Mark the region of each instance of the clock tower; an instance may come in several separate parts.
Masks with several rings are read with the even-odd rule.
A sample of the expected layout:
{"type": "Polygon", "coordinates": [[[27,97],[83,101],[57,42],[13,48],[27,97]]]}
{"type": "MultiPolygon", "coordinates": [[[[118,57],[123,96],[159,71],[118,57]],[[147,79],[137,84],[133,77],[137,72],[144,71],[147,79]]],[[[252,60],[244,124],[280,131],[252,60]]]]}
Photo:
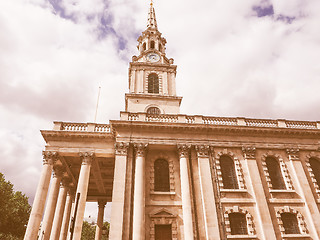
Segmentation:
{"type": "Polygon", "coordinates": [[[179,112],[182,97],[176,96],[176,83],[175,85],[176,70],[177,66],[173,64],[174,60],[172,58],[168,59],[166,55],[166,40],[158,30],[154,7],[151,2],[148,17],[148,21],[147,28],[138,39],[138,44],[139,56],[133,56],[129,69],[129,93],[125,94],[126,112],[138,113],[145,112],[148,114],[178,114],[179,112]]]}

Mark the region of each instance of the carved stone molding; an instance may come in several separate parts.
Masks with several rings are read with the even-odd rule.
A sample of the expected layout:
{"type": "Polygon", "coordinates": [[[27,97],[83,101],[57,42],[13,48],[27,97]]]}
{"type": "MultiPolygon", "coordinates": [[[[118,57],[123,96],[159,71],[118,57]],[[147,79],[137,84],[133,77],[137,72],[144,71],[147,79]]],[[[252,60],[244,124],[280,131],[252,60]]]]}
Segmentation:
{"type": "Polygon", "coordinates": [[[82,165],[89,165],[91,164],[93,160],[95,155],[94,152],[80,152],[79,155],[82,162],[82,165]]]}
{"type": "Polygon", "coordinates": [[[266,163],[266,159],[267,157],[271,157],[279,161],[280,168],[286,187],[286,189],[293,190],[293,185],[290,177],[289,172],[285,163],[283,159],[279,154],[275,154],[271,151],[268,151],[267,153],[262,156],[262,165],[266,178],[269,189],[269,190],[273,190],[271,180],[269,176],[269,172],[266,163]]]}
{"type": "Polygon", "coordinates": [[[44,151],[42,152],[43,156],[43,165],[53,165],[57,160],[59,155],[58,152],[52,151],[44,151]]]}
{"type": "Polygon", "coordinates": [[[291,213],[295,215],[296,215],[299,227],[300,233],[303,234],[308,234],[308,231],[306,227],[306,224],[303,217],[301,213],[294,209],[288,206],[284,206],[283,208],[276,208],[276,215],[278,223],[280,230],[282,236],[285,235],[285,230],[281,217],[281,213],[291,213]]]}
{"type": "Polygon", "coordinates": [[[253,147],[242,147],[243,154],[245,159],[255,159],[256,152],[256,148],[252,146],[253,147]]]}
{"type": "Polygon", "coordinates": [[[117,155],[121,155],[126,156],[128,151],[129,145],[129,143],[120,142],[116,142],[114,145],[115,149],[115,154],[117,155]]]}
{"type": "Polygon", "coordinates": [[[297,148],[288,148],[287,150],[286,148],[287,155],[288,153],[289,160],[294,160],[292,161],[296,160],[299,160],[299,149],[297,148]]]}
{"type": "Polygon", "coordinates": [[[212,147],[209,145],[196,145],[195,148],[198,157],[204,157],[208,158],[209,157],[211,152],[212,152],[212,147]]]}
{"type": "Polygon", "coordinates": [[[313,185],[318,197],[319,200],[320,198],[320,187],[317,181],[312,168],[310,163],[310,159],[312,158],[317,160],[320,161],[320,155],[319,153],[311,152],[306,157],[305,162],[313,185]]]}
{"type": "Polygon", "coordinates": [[[191,145],[189,144],[178,144],[177,147],[180,158],[185,157],[183,158],[188,158],[189,154],[189,149],[190,151],[191,145]]]}
{"type": "Polygon", "coordinates": [[[144,157],[145,155],[146,150],[148,145],[147,143],[135,143],[134,145],[136,156],[137,157],[144,157]]]}
{"type": "Polygon", "coordinates": [[[150,233],[150,240],[154,240],[155,238],[155,225],[160,224],[166,224],[171,225],[172,235],[172,240],[178,240],[178,232],[177,215],[176,215],[172,213],[168,210],[164,208],[162,208],[156,212],[149,215],[150,219],[151,219],[150,230],[149,235],[150,233]]]}
{"type": "Polygon", "coordinates": [[[234,207],[230,207],[226,208],[226,210],[224,214],[224,218],[226,229],[226,231],[227,235],[231,235],[231,229],[229,217],[229,214],[236,213],[240,213],[245,215],[246,216],[246,220],[247,226],[248,235],[255,235],[255,228],[252,215],[246,210],[241,208],[238,206],[232,206],[234,207]]]}

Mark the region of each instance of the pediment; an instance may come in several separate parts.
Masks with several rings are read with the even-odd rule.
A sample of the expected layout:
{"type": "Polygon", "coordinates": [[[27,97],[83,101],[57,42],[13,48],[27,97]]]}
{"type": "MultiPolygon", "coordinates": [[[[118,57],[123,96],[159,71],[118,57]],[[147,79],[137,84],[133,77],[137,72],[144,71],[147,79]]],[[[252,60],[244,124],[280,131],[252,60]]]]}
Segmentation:
{"type": "Polygon", "coordinates": [[[155,211],[150,214],[150,217],[153,218],[157,218],[161,217],[159,218],[166,217],[175,217],[177,216],[169,211],[170,210],[165,209],[162,209],[155,211]]]}

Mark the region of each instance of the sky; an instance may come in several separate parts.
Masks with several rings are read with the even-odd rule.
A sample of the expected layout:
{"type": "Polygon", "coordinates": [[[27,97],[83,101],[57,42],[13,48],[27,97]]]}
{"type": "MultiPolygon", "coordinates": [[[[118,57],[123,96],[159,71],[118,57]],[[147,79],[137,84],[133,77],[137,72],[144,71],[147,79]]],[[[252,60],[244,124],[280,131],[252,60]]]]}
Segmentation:
{"type": "MultiPolygon", "coordinates": [[[[119,112],[124,110],[124,95],[128,90],[128,67],[133,55],[137,55],[137,37],[146,29],[149,0],[1,0],[0,5],[0,147],[1,156],[0,170],[14,185],[16,190],[24,192],[32,204],[42,167],[42,153],[45,143],[39,131],[52,129],[54,121],[77,122],[93,122],[99,86],[101,90],[97,119],[98,123],[108,123],[110,119],[119,119],[119,112]]],[[[182,97],[181,113],[191,115],[219,116],[320,121],[320,0],[292,0],[288,1],[270,0],[200,0],[196,1],[176,0],[155,0],[154,3],[159,30],[167,40],[167,58],[174,58],[177,66],[177,94],[182,97]]],[[[96,205],[87,208],[96,211],[96,205]]]]}

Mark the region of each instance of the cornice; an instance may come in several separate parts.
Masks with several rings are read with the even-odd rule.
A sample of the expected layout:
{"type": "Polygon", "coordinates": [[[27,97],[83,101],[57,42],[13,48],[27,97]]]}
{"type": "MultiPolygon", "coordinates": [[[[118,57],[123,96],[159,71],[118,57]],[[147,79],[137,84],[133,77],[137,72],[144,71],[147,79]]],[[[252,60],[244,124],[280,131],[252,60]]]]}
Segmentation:
{"type": "Polygon", "coordinates": [[[114,134],[112,133],[91,132],[69,131],[65,131],[61,130],[62,131],[52,130],[40,130],[41,133],[46,142],[54,140],[61,140],[61,138],[66,139],[76,139],[80,140],[87,139],[107,139],[114,138],[114,134]]]}
{"type": "Polygon", "coordinates": [[[177,131],[187,133],[192,133],[219,134],[223,135],[228,134],[228,135],[241,134],[245,136],[250,136],[254,137],[263,135],[263,136],[286,137],[301,137],[305,136],[320,137],[320,129],[303,129],[281,128],[269,128],[261,127],[243,126],[221,125],[215,125],[199,124],[191,123],[193,124],[183,123],[154,122],[138,121],[114,120],[110,121],[115,132],[119,128],[130,128],[131,130],[135,128],[140,130],[141,129],[148,131],[152,130],[152,131],[156,130],[177,131]]]}
{"type": "Polygon", "coordinates": [[[125,96],[126,101],[129,98],[137,98],[144,99],[146,98],[151,99],[149,98],[156,100],[162,99],[169,100],[175,100],[179,101],[180,104],[181,102],[183,97],[177,96],[164,95],[156,94],[150,94],[142,93],[144,94],[130,93],[126,93],[125,96]]]}
{"type": "MultiPolygon", "coordinates": [[[[140,62],[130,62],[130,67],[128,67],[132,70],[134,70],[139,69],[137,70],[150,69],[157,68],[159,70],[166,71],[168,69],[174,70],[174,72],[176,71],[177,67],[177,65],[174,65],[162,63],[158,63],[140,62]]],[[[170,61],[166,58],[165,56],[166,60],[170,61]]]]}

